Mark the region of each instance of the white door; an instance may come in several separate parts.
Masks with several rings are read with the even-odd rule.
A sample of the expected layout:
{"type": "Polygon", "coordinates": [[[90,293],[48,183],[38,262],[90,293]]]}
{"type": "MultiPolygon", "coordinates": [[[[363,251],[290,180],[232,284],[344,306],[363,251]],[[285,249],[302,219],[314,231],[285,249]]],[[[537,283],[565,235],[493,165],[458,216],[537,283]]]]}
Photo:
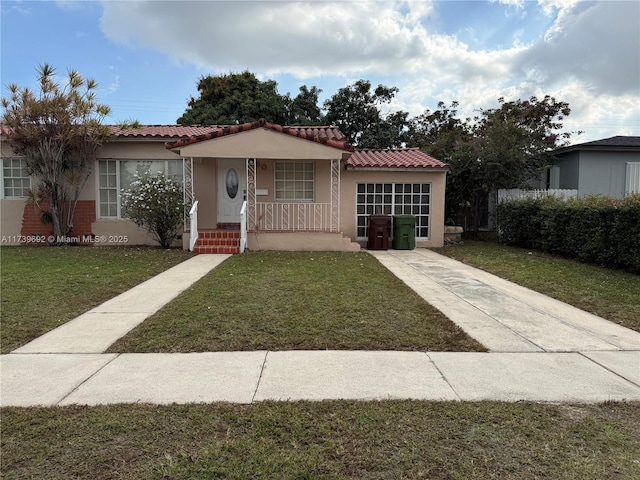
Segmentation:
{"type": "Polygon", "coordinates": [[[246,168],[245,160],[237,159],[217,159],[217,180],[218,193],[217,197],[218,209],[218,223],[240,223],[240,213],[246,190],[246,168]]]}

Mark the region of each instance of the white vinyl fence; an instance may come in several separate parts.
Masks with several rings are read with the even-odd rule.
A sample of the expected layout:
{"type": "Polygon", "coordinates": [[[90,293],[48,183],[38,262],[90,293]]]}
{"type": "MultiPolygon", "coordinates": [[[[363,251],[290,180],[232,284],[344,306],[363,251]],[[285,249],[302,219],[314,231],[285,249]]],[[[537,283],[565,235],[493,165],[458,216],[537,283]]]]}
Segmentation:
{"type": "Polygon", "coordinates": [[[578,190],[570,189],[539,189],[535,190],[513,189],[500,189],[498,192],[498,203],[506,201],[528,198],[534,198],[534,199],[552,196],[566,199],[573,198],[578,196],[578,190]]]}

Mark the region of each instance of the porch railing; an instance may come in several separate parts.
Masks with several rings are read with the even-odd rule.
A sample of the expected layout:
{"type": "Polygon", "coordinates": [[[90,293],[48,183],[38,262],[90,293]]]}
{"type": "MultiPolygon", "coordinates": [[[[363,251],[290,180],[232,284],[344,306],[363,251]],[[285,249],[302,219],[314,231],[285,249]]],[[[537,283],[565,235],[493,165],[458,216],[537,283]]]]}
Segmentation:
{"type": "Polygon", "coordinates": [[[256,229],[263,231],[335,231],[337,226],[332,225],[332,207],[330,203],[295,203],[268,202],[264,203],[256,203],[256,229]]]}
{"type": "Polygon", "coordinates": [[[197,230],[198,221],[197,217],[198,211],[198,202],[196,199],[193,204],[189,213],[190,221],[190,227],[189,250],[193,251],[198,238],[198,228],[197,230]]]}
{"type": "Polygon", "coordinates": [[[245,251],[247,243],[247,201],[245,200],[242,205],[240,212],[240,248],[239,252],[242,253],[245,251]]]}

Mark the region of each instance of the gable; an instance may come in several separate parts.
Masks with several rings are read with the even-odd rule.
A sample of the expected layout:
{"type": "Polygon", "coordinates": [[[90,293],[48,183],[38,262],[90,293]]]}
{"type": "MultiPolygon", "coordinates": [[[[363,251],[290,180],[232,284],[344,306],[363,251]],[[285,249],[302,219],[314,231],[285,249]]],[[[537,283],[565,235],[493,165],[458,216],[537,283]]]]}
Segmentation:
{"type": "Polygon", "coordinates": [[[343,158],[343,153],[348,156],[349,152],[343,149],[289,134],[266,128],[254,128],[249,130],[208,139],[200,140],[190,143],[186,141],[179,141],[172,144],[167,144],[167,148],[184,157],[242,158],[279,159],[330,159],[343,158]]]}

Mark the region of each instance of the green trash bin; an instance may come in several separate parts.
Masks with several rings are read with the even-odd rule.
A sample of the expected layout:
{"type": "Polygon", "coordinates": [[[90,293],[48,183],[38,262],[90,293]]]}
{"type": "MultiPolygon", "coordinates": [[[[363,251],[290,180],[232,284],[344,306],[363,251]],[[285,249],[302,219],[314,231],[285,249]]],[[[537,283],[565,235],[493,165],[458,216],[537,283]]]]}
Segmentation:
{"type": "Polygon", "coordinates": [[[415,233],[416,217],[412,215],[395,215],[393,218],[394,222],[393,233],[393,239],[392,244],[394,249],[399,250],[411,250],[415,249],[415,233]]]}

